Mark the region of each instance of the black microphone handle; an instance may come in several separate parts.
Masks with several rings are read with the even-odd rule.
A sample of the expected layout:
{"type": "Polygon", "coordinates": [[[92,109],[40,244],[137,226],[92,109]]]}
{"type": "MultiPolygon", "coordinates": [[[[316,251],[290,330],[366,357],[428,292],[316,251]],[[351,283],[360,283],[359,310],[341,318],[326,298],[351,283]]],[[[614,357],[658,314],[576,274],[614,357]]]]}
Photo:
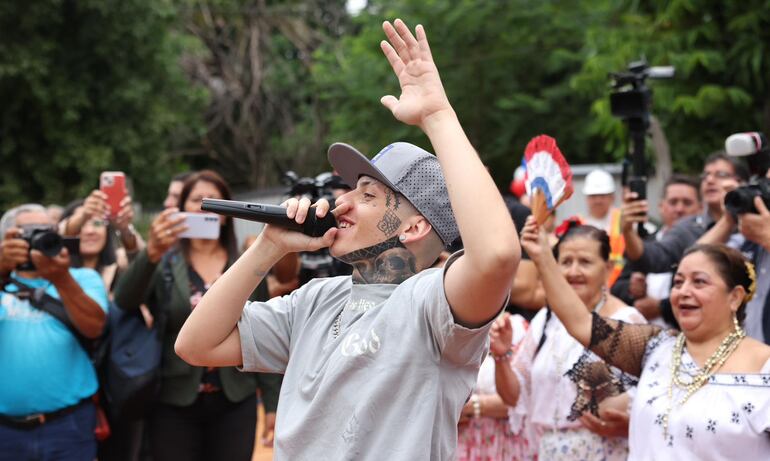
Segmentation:
{"type": "Polygon", "coordinates": [[[338,225],[332,213],[328,213],[324,218],[318,219],[315,214],[315,208],[310,208],[304,224],[300,224],[286,216],[286,207],[247,202],[215,199],[203,199],[202,210],[237,218],[274,225],[287,229],[300,232],[312,237],[320,237],[329,229],[338,225]]]}

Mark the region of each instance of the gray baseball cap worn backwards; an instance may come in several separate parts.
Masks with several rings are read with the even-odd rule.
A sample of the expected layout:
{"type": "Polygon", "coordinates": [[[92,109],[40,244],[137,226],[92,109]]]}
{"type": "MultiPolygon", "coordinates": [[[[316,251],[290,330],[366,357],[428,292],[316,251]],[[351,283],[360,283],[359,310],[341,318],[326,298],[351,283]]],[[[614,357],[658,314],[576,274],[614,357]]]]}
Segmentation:
{"type": "Polygon", "coordinates": [[[367,176],[377,179],[393,190],[404,196],[430,223],[445,245],[450,245],[460,234],[451,207],[444,177],[438,159],[428,152],[414,145],[403,142],[396,142],[385,147],[370,161],[352,146],[342,143],[335,143],[329,148],[328,158],[333,167],[348,185],[355,188],[360,176],[367,176]]]}

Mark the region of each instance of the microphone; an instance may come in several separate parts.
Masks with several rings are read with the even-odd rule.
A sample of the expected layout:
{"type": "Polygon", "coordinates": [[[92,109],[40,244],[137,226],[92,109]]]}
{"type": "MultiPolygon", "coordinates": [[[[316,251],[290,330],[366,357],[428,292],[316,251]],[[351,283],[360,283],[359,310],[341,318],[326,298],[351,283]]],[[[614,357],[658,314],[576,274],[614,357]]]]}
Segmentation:
{"type": "Polygon", "coordinates": [[[299,232],[312,237],[319,237],[324,235],[327,230],[337,226],[337,222],[331,212],[322,218],[316,218],[315,208],[310,208],[304,224],[300,224],[287,216],[285,207],[247,202],[216,199],[203,199],[201,210],[232,217],[274,225],[290,230],[299,232]]]}

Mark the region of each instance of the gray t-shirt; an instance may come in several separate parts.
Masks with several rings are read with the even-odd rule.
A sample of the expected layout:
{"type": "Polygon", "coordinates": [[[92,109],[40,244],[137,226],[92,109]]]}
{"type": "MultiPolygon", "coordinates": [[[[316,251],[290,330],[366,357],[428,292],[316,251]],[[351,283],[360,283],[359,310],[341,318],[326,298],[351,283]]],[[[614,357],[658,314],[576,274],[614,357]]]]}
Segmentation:
{"type": "Polygon", "coordinates": [[[313,280],[291,294],[265,302],[248,302],[238,324],[243,354],[243,370],[285,373],[278,406],[274,455],[276,460],[452,460],[457,443],[457,423],[462,407],[472,391],[480,365],[486,354],[489,324],[472,330],[455,323],[444,290],[442,269],[428,269],[398,284],[354,285],[350,276],[313,280]],[[339,334],[335,339],[335,320],[340,313],[339,334]]]}

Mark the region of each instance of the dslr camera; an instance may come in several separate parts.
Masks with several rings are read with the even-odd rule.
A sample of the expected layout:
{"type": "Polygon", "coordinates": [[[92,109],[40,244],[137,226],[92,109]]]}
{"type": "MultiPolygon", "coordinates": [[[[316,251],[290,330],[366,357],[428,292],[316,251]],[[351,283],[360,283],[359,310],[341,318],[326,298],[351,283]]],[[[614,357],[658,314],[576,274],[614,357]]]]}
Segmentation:
{"type": "MultiPolygon", "coordinates": [[[[20,238],[24,239],[29,244],[30,250],[38,250],[46,256],[52,258],[58,255],[61,251],[64,245],[63,239],[51,226],[45,225],[28,225],[20,227],[22,232],[20,238]]],[[[34,271],[35,267],[30,259],[29,261],[17,267],[18,271],[34,271]]]]}
{"type": "Polygon", "coordinates": [[[761,197],[765,205],[770,209],[770,179],[766,178],[766,174],[770,166],[770,151],[765,134],[758,132],[750,132],[746,133],[737,133],[730,136],[726,139],[725,146],[726,153],[732,157],[742,157],[746,159],[753,178],[751,185],[739,187],[725,195],[725,208],[734,216],[746,213],[758,213],[754,203],[754,197],[761,197]]]}

